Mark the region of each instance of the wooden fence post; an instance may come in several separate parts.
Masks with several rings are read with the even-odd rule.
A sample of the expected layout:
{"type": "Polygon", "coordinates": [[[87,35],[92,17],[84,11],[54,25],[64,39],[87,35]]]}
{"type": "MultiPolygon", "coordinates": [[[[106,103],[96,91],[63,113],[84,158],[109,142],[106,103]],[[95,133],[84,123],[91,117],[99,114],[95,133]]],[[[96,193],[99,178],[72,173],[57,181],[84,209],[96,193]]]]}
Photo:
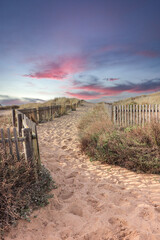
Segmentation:
{"type": "Polygon", "coordinates": [[[20,156],[19,151],[18,144],[17,131],[15,127],[13,130],[13,132],[15,140],[16,151],[17,157],[18,162],[20,160],[20,156]]]}
{"type": "Polygon", "coordinates": [[[7,132],[8,140],[9,145],[10,153],[13,159],[13,157],[12,144],[10,130],[10,128],[7,128],[7,132]]]}
{"type": "Polygon", "coordinates": [[[38,107],[38,111],[37,109],[38,115],[38,122],[40,123],[42,120],[41,114],[42,116],[41,111],[41,107],[38,107]]]}
{"type": "Polygon", "coordinates": [[[141,113],[141,105],[139,105],[139,125],[141,125],[141,119],[142,121],[141,116],[142,116],[141,113]]]}
{"type": "Polygon", "coordinates": [[[126,110],[126,104],[125,106],[125,127],[127,125],[127,121],[126,110]]]}
{"type": "Polygon", "coordinates": [[[15,111],[15,109],[12,109],[12,124],[15,128],[16,124],[15,111]]]}
{"type": "Polygon", "coordinates": [[[116,106],[113,106],[113,121],[115,125],[116,123],[116,108],[115,110],[116,106]]]}
{"type": "Polygon", "coordinates": [[[26,138],[25,139],[24,143],[23,141],[24,148],[25,158],[27,162],[31,162],[31,164],[33,160],[33,156],[32,143],[32,132],[30,128],[23,128],[22,131],[22,137],[26,138]]]}
{"type": "Polygon", "coordinates": [[[35,149],[34,149],[36,152],[37,162],[39,170],[41,166],[40,153],[39,149],[38,136],[37,131],[37,127],[35,124],[35,134],[36,138],[35,141],[36,139],[35,149]]]}
{"type": "Polygon", "coordinates": [[[18,132],[18,136],[22,136],[22,115],[23,114],[19,113],[17,115],[17,124],[18,132]]]}
{"type": "Polygon", "coordinates": [[[130,105],[130,124],[132,127],[133,123],[133,118],[132,115],[133,117],[132,113],[133,115],[132,109],[132,105],[130,105]]]}
{"type": "Polygon", "coordinates": [[[150,124],[151,116],[151,105],[149,103],[149,122],[150,124]]]}
{"type": "Polygon", "coordinates": [[[142,125],[144,128],[145,120],[145,116],[144,105],[142,105],[142,125]]]}
{"type": "Polygon", "coordinates": [[[33,108],[31,114],[31,118],[30,119],[37,124],[38,122],[37,109],[35,108],[33,108]]]}
{"type": "Polygon", "coordinates": [[[146,103],[145,108],[146,106],[145,112],[146,110],[146,124],[148,121],[148,105],[146,103]]]}
{"type": "Polygon", "coordinates": [[[135,125],[135,105],[133,105],[133,125],[135,125]]]}
{"type": "Polygon", "coordinates": [[[128,127],[130,124],[130,109],[128,104],[127,106],[127,110],[128,122],[128,127]]]}

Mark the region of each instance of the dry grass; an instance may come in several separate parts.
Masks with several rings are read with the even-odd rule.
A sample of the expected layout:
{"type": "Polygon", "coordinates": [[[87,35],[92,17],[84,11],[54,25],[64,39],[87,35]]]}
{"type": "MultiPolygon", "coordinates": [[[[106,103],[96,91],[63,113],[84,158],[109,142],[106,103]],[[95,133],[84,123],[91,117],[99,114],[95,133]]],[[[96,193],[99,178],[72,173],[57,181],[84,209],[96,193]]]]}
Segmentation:
{"type": "Polygon", "coordinates": [[[74,98],[67,98],[63,97],[61,98],[57,98],[47,101],[43,103],[33,103],[25,104],[20,106],[21,109],[26,108],[32,108],[45,107],[55,105],[62,105],[71,104],[78,103],[79,101],[78,99],[74,98]]]}
{"type": "Polygon", "coordinates": [[[134,171],[140,172],[160,174],[160,124],[154,122],[151,124],[147,125],[143,128],[139,127],[135,127],[121,128],[115,127],[109,119],[107,113],[102,105],[98,105],[91,112],[86,114],[82,119],[79,125],[79,134],[81,145],[82,150],[86,152],[90,156],[91,160],[100,160],[101,162],[105,162],[109,164],[118,165],[134,171]]]}
{"type": "Polygon", "coordinates": [[[3,234],[9,230],[11,224],[16,224],[16,221],[21,218],[25,219],[29,221],[29,216],[32,211],[40,206],[44,206],[48,203],[48,199],[52,196],[47,193],[54,188],[53,181],[48,171],[43,166],[38,173],[38,181],[35,180],[34,170],[29,164],[25,162],[23,154],[21,157],[21,161],[18,162],[17,160],[12,158],[9,154],[5,155],[2,149],[0,147],[0,217],[0,238],[4,239],[3,234]]]}
{"type": "MultiPolygon", "coordinates": [[[[48,171],[42,166],[41,170],[38,170],[38,181],[36,181],[35,176],[35,172],[34,168],[30,164],[25,161],[24,157],[24,153],[22,143],[19,143],[20,161],[17,161],[16,154],[15,144],[12,144],[12,148],[14,157],[10,156],[8,143],[6,143],[6,154],[0,142],[0,239],[4,239],[3,235],[9,229],[11,224],[16,224],[16,221],[21,218],[29,220],[29,215],[35,208],[46,205],[48,202],[48,198],[52,196],[47,193],[54,187],[53,181],[48,171]]],[[[0,119],[0,124],[2,128],[3,126],[5,136],[6,138],[6,127],[9,127],[8,123],[1,121],[6,119],[4,117],[0,119]]]]}
{"type": "Polygon", "coordinates": [[[4,116],[0,116],[0,128],[7,128],[8,127],[9,128],[12,124],[12,122],[11,115],[2,115],[4,116]]]}
{"type": "Polygon", "coordinates": [[[143,95],[135,97],[133,97],[122,100],[115,102],[113,103],[117,105],[117,104],[121,105],[136,104],[160,104],[160,92],[156,92],[158,93],[155,93],[147,95],[143,95]]]}

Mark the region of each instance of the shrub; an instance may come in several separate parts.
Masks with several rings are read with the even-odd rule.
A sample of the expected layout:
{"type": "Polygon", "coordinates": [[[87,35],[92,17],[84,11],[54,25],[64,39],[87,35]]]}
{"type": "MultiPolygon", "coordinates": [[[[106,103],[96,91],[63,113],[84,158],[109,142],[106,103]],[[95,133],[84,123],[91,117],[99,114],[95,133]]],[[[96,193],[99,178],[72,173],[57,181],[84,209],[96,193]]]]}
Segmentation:
{"type": "Polygon", "coordinates": [[[92,111],[86,114],[81,120],[79,124],[79,136],[82,150],[86,152],[90,156],[91,160],[99,160],[104,163],[112,164],[121,166],[134,171],[159,174],[160,172],[160,124],[155,122],[147,125],[143,128],[138,126],[123,128],[119,128],[113,125],[109,119],[105,110],[104,106],[99,105],[95,107],[92,111]]]}
{"type": "Polygon", "coordinates": [[[52,196],[47,193],[54,188],[54,183],[50,175],[48,170],[43,166],[41,168],[38,173],[38,180],[37,182],[34,176],[34,170],[29,164],[25,162],[23,156],[21,156],[21,161],[12,160],[14,159],[9,155],[5,156],[1,148],[0,151],[0,217],[0,225],[1,239],[3,239],[3,233],[9,229],[10,224],[15,224],[17,220],[21,218],[29,220],[29,216],[32,211],[40,206],[44,206],[48,203],[48,199],[52,196]]]}

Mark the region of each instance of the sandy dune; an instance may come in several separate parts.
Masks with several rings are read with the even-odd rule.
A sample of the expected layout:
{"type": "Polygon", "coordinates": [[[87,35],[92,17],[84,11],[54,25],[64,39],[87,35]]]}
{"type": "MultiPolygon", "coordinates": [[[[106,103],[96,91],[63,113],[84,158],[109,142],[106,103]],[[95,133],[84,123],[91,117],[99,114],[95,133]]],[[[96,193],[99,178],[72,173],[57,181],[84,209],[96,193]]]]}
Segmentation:
{"type": "Polygon", "coordinates": [[[98,162],[90,162],[88,158],[81,153],[77,136],[77,130],[76,125],[81,115],[90,108],[90,105],[84,107],[80,107],[77,111],[56,119],[52,122],[45,123],[38,126],[38,130],[41,154],[41,158],[46,167],[50,170],[54,180],[56,181],[58,188],[53,190],[54,198],[50,200],[50,204],[46,207],[34,212],[31,217],[31,223],[24,221],[20,221],[17,227],[12,229],[6,240],[14,239],[21,240],[71,240],[75,239],[80,240],[160,240],[160,176],[137,174],[119,167],[115,167],[107,165],[103,165],[98,162]]]}

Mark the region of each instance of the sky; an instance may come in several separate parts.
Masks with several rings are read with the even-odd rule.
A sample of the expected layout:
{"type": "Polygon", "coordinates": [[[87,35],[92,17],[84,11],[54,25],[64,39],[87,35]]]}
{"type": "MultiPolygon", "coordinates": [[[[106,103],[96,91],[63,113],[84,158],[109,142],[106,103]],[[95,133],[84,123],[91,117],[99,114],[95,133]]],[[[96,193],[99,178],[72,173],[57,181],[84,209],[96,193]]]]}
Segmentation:
{"type": "Polygon", "coordinates": [[[110,102],[129,97],[160,91],[160,0],[46,0],[0,0],[0,104],[6,105],[52,99],[56,97],[74,97],[95,102],[105,101],[110,102]]]}

